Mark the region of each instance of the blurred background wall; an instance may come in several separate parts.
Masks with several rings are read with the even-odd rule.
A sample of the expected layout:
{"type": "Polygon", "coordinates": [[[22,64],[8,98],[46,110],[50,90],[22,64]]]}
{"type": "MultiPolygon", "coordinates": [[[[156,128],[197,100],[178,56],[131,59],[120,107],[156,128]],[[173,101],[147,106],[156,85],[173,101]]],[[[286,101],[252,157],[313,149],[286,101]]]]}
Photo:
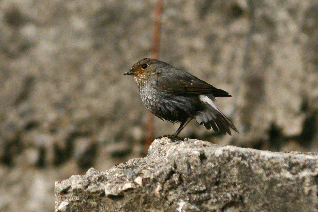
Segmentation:
{"type": "MultiPolygon", "coordinates": [[[[54,211],[54,182],[67,178],[74,174],[83,174],[91,167],[101,170],[107,170],[115,164],[146,155],[145,147],[146,129],[146,112],[133,79],[122,75],[137,61],[145,57],[150,57],[155,0],[0,0],[0,211],[54,211]]],[[[231,136],[219,136],[193,121],[181,132],[181,137],[197,138],[222,145],[232,144],[238,146],[275,151],[286,151],[317,152],[317,116],[318,112],[317,35],[317,0],[221,0],[163,0],[163,6],[159,59],[186,70],[218,88],[228,91],[234,97],[217,99],[217,105],[234,123],[240,132],[231,136]]],[[[178,126],[155,118],[155,137],[175,132],[178,126]]]]}

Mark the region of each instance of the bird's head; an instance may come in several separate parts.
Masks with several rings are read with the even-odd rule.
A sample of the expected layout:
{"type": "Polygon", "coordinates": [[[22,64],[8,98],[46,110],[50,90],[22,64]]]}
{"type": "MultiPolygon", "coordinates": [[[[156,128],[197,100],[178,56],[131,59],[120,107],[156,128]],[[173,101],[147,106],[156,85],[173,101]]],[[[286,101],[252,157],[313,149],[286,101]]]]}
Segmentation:
{"type": "Polygon", "coordinates": [[[157,68],[161,63],[161,62],[155,59],[145,58],[135,63],[132,67],[129,72],[124,73],[124,75],[133,75],[136,82],[138,83],[149,78],[152,74],[156,73],[157,68]]]}

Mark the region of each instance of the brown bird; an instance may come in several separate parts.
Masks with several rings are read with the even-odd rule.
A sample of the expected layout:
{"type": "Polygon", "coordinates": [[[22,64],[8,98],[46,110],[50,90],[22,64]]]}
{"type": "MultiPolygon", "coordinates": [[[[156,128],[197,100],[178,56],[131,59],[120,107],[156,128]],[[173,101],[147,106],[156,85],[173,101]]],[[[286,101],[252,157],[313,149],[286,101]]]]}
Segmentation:
{"type": "Polygon", "coordinates": [[[215,97],[232,97],[226,91],[213,87],[213,86],[183,70],[177,69],[166,63],[155,59],[144,58],[133,65],[129,72],[124,73],[124,75],[133,75],[135,81],[139,89],[142,101],[144,104],[153,114],[161,119],[175,123],[176,122],[180,122],[180,126],[173,137],[176,137],[191,120],[195,118],[198,123],[205,126],[208,130],[212,128],[216,132],[220,132],[223,134],[231,134],[230,128],[237,132],[239,132],[232,123],[215,105],[215,97]]]}

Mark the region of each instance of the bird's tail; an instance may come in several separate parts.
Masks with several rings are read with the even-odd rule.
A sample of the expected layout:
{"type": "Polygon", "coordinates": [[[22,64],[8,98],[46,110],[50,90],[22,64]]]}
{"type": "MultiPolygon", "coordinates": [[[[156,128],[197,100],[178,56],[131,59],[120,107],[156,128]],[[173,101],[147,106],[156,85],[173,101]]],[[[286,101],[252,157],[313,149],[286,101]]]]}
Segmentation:
{"type": "Polygon", "coordinates": [[[236,128],[228,118],[218,109],[214,103],[215,98],[211,95],[200,95],[200,99],[204,104],[205,108],[204,110],[199,112],[196,116],[196,120],[199,124],[204,125],[207,129],[211,129],[211,126],[215,132],[220,132],[224,134],[228,133],[230,136],[231,134],[230,128],[237,132],[239,131],[236,128]]]}

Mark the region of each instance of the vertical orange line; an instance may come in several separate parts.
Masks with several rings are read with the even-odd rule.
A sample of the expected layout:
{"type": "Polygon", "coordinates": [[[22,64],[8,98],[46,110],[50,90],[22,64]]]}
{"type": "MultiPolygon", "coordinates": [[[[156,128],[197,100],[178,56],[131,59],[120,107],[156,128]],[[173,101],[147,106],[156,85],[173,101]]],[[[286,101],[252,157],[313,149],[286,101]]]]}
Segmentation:
{"type": "Polygon", "coordinates": [[[155,6],[154,20],[153,31],[153,41],[152,45],[151,54],[152,58],[157,59],[159,54],[160,35],[161,22],[162,8],[162,0],[158,0],[155,6]]]}
{"type": "MultiPolygon", "coordinates": [[[[159,0],[156,2],[154,14],[153,34],[153,41],[151,49],[151,58],[157,59],[159,54],[160,35],[162,6],[162,0],[159,0]]],[[[147,151],[154,138],[154,116],[148,110],[147,117],[147,125],[146,148],[147,146],[146,151],[147,151]]]]}

